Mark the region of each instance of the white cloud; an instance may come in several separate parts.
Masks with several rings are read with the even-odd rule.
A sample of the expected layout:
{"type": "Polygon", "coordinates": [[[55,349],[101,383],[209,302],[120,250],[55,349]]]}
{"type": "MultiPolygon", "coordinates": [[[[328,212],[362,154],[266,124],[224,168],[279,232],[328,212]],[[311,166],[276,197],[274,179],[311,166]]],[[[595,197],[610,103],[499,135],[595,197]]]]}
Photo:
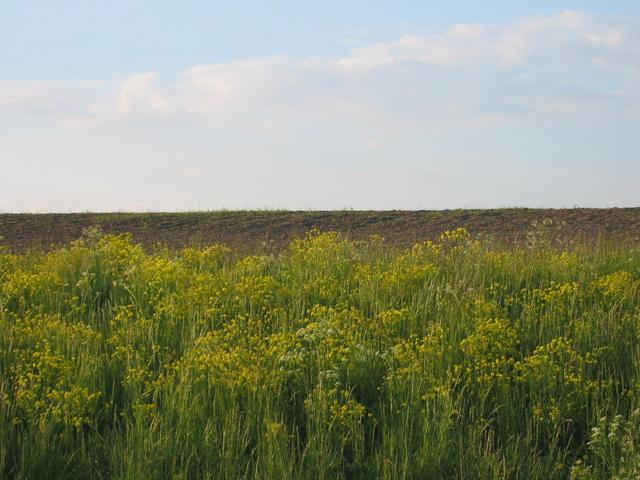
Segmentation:
{"type": "Polygon", "coordinates": [[[64,102],[66,96],[63,92],[44,83],[37,83],[33,82],[22,84],[6,83],[0,83],[0,111],[31,113],[41,113],[49,111],[55,108],[64,102]]]}
{"type": "Polygon", "coordinates": [[[429,66],[470,69],[521,68],[563,68],[569,66],[592,64],[594,58],[611,58],[614,64],[621,67],[630,59],[640,52],[639,39],[640,27],[637,23],[624,19],[601,17],[579,12],[565,12],[551,17],[528,17],[503,25],[479,24],[457,24],[444,33],[424,36],[407,35],[393,42],[381,43],[358,49],[335,63],[337,67],[346,70],[368,70],[406,64],[418,64],[429,66]]]}
{"type": "Polygon", "coordinates": [[[122,115],[128,115],[139,109],[145,112],[155,113],[165,117],[170,111],[168,99],[164,96],[156,85],[157,75],[154,71],[128,77],[122,84],[119,91],[116,106],[116,111],[122,115]]]}
{"type": "Polygon", "coordinates": [[[162,90],[157,81],[158,77],[157,72],[146,72],[129,76],[121,82],[115,100],[107,102],[96,101],[90,106],[91,111],[98,115],[107,115],[116,118],[138,117],[165,118],[171,115],[171,97],[162,90]]]}
{"type": "Polygon", "coordinates": [[[291,87],[299,78],[300,72],[296,72],[298,66],[296,62],[284,56],[278,56],[262,59],[255,59],[239,61],[224,64],[202,65],[194,66],[185,73],[183,82],[177,88],[177,95],[181,100],[183,109],[186,113],[204,115],[216,113],[226,108],[262,108],[273,101],[277,95],[291,87]]]}
{"type": "Polygon", "coordinates": [[[555,15],[527,17],[505,24],[459,24],[441,33],[426,35],[406,35],[396,40],[357,48],[342,58],[325,57],[296,59],[283,55],[191,67],[176,81],[162,85],[156,71],[127,76],[110,95],[101,88],[95,90],[95,99],[84,112],[63,96],[41,85],[0,89],[0,108],[31,110],[44,107],[66,115],[67,124],[90,124],[98,122],[157,121],[189,116],[233,119],[237,115],[259,115],[282,112],[292,115],[381,116],[394,119],[420,120],[428,124],[449,124],[484,125],[506,120],[516,120],[540,113],[565,114],[637,114],[640,104],[638,89],[640,85],[640,24],[632,19],[599,16],[578,12],[566,12],[555,15]]]}

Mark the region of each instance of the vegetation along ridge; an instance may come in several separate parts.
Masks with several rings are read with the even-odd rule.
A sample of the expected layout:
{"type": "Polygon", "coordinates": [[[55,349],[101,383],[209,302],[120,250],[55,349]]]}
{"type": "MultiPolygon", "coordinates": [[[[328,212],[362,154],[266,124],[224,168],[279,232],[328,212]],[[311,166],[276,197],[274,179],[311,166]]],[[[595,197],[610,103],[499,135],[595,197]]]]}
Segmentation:
{"type": "Polygon", "coordinates": [[[87,229],[81,239],[50,251],[0,252],[0,479],[216,479],[227,478],[280,479],[437,478],[581,479],[638,478],[640,474],[640,251],[627,245],[557,242],[555,222],[540,222],[519,244],[503,245],[459,228],[408,248],[388,244],[379,236],[354,241],[336,232],[312,231],[280,251],[251,256],[223,246],[144,248],[129,235],[102,234],[98,229],[87,229]]]}

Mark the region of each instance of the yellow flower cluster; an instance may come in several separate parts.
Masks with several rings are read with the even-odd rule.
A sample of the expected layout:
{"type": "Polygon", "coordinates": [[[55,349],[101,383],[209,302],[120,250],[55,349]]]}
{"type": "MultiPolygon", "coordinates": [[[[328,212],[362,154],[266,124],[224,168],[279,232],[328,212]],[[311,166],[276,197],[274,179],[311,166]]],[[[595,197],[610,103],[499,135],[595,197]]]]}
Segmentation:
{"type": "Polygon", "coordinates": [[[102,335],[85,325],[67,323],[59,317],[45,315],[17,321],[7,329],[8,340],[12,346],[11,353],[14,360],[9,371],[14,380],[14,399],[18,414],[17,420],[37,424],[42,428],[54,426],[79,428],[94,423],[101,392],[89,388],[90,382],[86,382],[88,373],[97,363],[96,349],[102,343],[102,335]],[[80,360],[88,351],[93,355],[86,360],[80,360]]]}
{"type": "MultiPolygon", "coordinates": [[[[35,456],[31,443],[52,466],[62,456],[78,478],[199,478],[203,471],[214,478],[499,478],[534,471],[539,478],[567,478],[576,459],[575,472],[598,472],[598,479],[620,470],[623,444],[636,448],[636,424],[631,416],[640,401],[640,281],[640,252],[563,251],[547,243],[507,249],[459,229],[404,250],[388,247],[381,238],[353,242],[336,233],[311,232],[278,254],[242,256],[221,245],[175,251],[157,246],[150,254],[128,236],[110,236],[93,229],[67,248],[21,256],[0,251],[0,477],[39,478],[37,469],[25,470],[35,456]],[[602,435],[618,428],[608,441],[602,435]]],[[[624,468],[632,472],[637,456],[625,460],[624,468]]]]}
{"type": "Polygon", "coordinates": [[[626,271],[618,271],[599,278],[595,283],[596,288],[606,296],[617,298],[623,297],[626,295],[631,295],[639,290],[640,283],[636,280],[632,274],[626,271]]]}

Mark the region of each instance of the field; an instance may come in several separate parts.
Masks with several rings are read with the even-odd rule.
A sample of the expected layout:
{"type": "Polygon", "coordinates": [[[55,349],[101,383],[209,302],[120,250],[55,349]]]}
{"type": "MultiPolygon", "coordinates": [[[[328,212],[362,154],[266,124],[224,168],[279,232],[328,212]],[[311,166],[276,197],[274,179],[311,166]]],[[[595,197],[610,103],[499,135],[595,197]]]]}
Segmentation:
{"type": "MultiPolygon", "coordinates": [[[[418,228],[385,240],[358,224],[367,214],[340,213],[354,221],[341,233],[312,230],[296,239],[293,230],[316,226],[322,213],[307,214],[315,220],[275,232],[280,212],[260,212],[272,234],[237,246],[209,245],[212,237],[185,238],[154,247],[149,234],[108,234],[84,224],[101,224],[105,232],[114,231],[112,222],[138,221],[143,217],[76,217],[80,231],[64,236],[20,237],[17,225],[1,233],[10,247],[0,251],[0,478],[7,479],[441,479],[619,479],[640,477],[640,252],[631,241],[636,234],[638,210],[613,211],[619,220],[593,227],[606,211],[571,210],[552,221],[542,221],[544,212],[498,211],[503,223],[487,220],[489,213],[462,211],[465,227],[423,236],[418,228]],[[43,245],[59,243],[57,248],[28,249],[38,237],[43,245]],[[503,224],[503,236],[488,237],[503,224]]],[[[66,231],[72,217],[51,218],[50,231],[66,231]]],[[[3,225],[17,216],[4,216],[3,225]]]]}
{"type": "Polygon", "coordinates": [[[473,234],[491,235],[495,240],[512,243],[524,241],[531,224],[548,218],[566,224],[561,233],[566,238],[592,242],[600,238],[637,242],[640,238],[640,208],[584,209],[519,209],[418,211],[298,211],[271,211],[167,213],[0,214],[0,237],[5,237],[3,243],[15,251],[21,252],[34,247],[43,248],[66,245],[80,237],[84,228],[97,225],[108,234],[131,233],[135,241],[152,248],[159,241],[173,248],[214,243],[225,244],[242,253],[267,253],[282,250],[294,239],[314,228],[324,231],[337,231],[355,240],[366,239],[374,234],[382,236],[391,244],[408,248],[418,242],[437,239],[443,232],[463,227],[473,234]]]}

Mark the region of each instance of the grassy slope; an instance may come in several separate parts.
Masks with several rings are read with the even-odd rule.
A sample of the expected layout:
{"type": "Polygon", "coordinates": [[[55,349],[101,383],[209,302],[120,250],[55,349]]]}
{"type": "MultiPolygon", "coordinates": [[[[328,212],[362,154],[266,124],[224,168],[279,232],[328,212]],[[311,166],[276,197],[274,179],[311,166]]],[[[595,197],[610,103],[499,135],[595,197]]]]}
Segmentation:
{"type": "Polygon", "coordinates": [[[570,253],[547,246],[548,236],[539,234],[537,247],[512,247],[501,251],[457,233],[400,253],[377,242],[347,242],[331,234],[310,237],[273,256],[239,258],[221,247],[149,253],[125,239],[89,237],[69,249],[18,257],[0,253],[0,478],[13,479],[211,479],[230,478],[279,479],[463,478],[568,479],[640,478],[640,251],[636,249],[578,247],[570,253]]]}

